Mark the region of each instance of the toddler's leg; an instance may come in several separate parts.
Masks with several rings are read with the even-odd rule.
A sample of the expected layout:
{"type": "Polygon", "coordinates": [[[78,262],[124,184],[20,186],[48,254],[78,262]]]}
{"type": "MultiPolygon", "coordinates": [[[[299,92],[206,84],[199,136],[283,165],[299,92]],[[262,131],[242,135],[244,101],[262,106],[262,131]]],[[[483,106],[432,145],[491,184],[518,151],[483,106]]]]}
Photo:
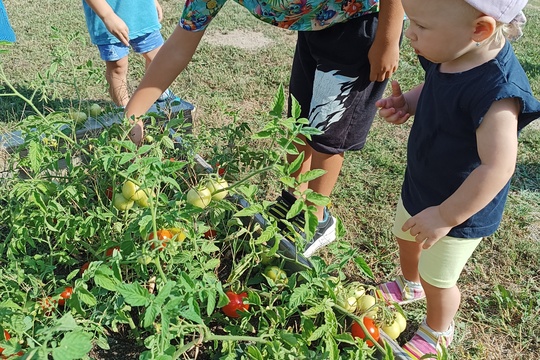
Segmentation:
{"type": "Polygon", "coordinates": [[[106,61],[106,78],[109,85],[109,92],[112,99],[115,104],[119,106],[125,107],[129,100],[129,96],[127,82],[128,62],[128,58],[127,56],[115,61],[106,61]]]}
{"type": "Polygon", "coordinates": [[[416,242],[397,238],[399,249],[399,257],[401,269],[403,275],[406,280],[412,282],[416,283],[420,283],[420,277],[418,269],[418,265],[422,249],[422,245],[416,242]]]}
{"type": "Polygon", "coordinates": [[[457,286],[455,285],[449,288],[439,288],[429,284],[423,280],[421,281],[426,297],[427,311],[426,322],[429,327],[434,330],[439,332],[443,332],[449,329],[456,314],[459,308],[461,300],[461,294],[457,286]]]}

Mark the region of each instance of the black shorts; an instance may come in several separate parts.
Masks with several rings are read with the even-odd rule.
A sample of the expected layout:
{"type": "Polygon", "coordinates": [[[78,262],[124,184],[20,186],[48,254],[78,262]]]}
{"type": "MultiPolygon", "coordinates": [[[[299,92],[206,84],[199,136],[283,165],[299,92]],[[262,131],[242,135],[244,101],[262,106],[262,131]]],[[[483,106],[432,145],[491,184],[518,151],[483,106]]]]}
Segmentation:
{"type": "Polygon", "coordinates": [[[373,42],[378,23],[378,13],[366,15],[319,31],[299,31],[290,80],[290,94],[299,101],[301,108],[301,117],[309,119],[310,126],[317,128],[325,133],[313,137],[309,144],[316,151],[329,154],[338,154],[350,150],[359,150],[363,148],[377,109],[374,103],[382,97],[388,81],[374,82],[369,81],[370,67],[368,52],[373,42]]]}

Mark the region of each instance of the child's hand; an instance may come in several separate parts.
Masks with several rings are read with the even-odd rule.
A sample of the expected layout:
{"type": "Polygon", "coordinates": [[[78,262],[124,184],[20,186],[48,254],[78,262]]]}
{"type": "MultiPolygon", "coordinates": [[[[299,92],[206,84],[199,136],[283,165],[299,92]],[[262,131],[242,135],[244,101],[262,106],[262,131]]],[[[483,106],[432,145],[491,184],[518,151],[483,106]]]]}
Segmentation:
{"type": "Polygon", "coordinates": [[[108,31],[121,41],[121,42],[127,46],[129,46],[129,29],[123,20],[114,13],[111,13],[110,16],[107,16],[102,19],[108,31]]]}
{"type": "Polygon", "coordinates": [[[138,120],[134,125],[132,129],[130,130],[129,137],[132,142],[139,146],[142,144],[144,136],[144,125],[142,121],[138,120]]]}
{"type": "Polygon", "coordinates": [[[388,122],[395,124],[401,124],[407,121],[411,116],[409,112],[409,106],[405,98],[397,81],[391,81],[392,95],[389,97],[381,99],[376,102],[376,106],[380,108],[379,115],[383,118],[388,122]]]}
{"type": "Polygon", "coordinates": [[[402,227],[403,232],[410,231],[410,234],[415,237],[417,243],[423,243],[423,249],[428,249],[440,239],[448,234],[452,227],[447,224],[441,216],[439,210],[439,206],[434,206],[425,209],[416,215],[407,220],[402,227]]]}

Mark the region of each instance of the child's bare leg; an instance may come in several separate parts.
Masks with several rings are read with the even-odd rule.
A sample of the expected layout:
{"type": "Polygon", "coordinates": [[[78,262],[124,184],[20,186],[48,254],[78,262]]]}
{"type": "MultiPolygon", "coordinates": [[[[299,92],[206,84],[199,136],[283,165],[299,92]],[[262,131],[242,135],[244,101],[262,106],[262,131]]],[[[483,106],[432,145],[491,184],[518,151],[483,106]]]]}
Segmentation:
{"type": "Polygon", "coordinates": [[[146,53],[142,53],[142,55],[145,60],[145,70],[147,70],[150,64],[153,60],[161,47],[161,46],[157,48],[146,53]]]}
{"type": "MultiPolygon", "coordinates": [[[[336,154],[328,154],[319,152],[311,148],[311,169],[321,169],[326,170],[325,174],[309,182],[309,188],[318,193],[329,197],[334,188],[341,170],[344,158],[344,153],[336,154]]],[[[323,218],[324,214],[324,206],[317,206],[317,210],[316,214],[320,222],[323,218]]]]}
{"type": "MultiPolygon", "coordinates": [[[[304,152],[304,161],[301,167],[294,175],[295,176],[313,169],[322,169],[327,171],[325,174],[318,178],[307,183],[302,184],[299,190],[303,192],[308,188],[316,192],[329,197],[338,179],[339,174],[343,164],[344,154],[328,154],[319,152],[315,150],[307,144],[303,146],[297,144],[296,146],[299,152],[304,152]]],[[[319,220],[322,220],[324,216],[324,206],[318,206],[316,214],[319,220]]],[[[289,156],[288,162],[291,162],[297,157],[295,156],[289,156]]],[[[300,137],[305,141],[306,141],[304,137],[300,137]]]]}
{"type": "Polygon", "coordinates": [[[443,332],[448,330],[460,306],[461,296],[459,289],[456,285],[450,288],[441,288],[435,287],[422,280],[421,281],[424,291],[426,295],[427,311],[426,321],[428,326],[435,331],[443,332]]]}
{"type": "Polygon", "coordinates": [[[397,238],[399,249],[399,256],[402,273],[405,279],[412,282],[420,283],[420,276],[418,271],[418,267],[420,256],[422,249],[422,245],[418,243],[413,241],[409,241],[397,238]]]}
{"type": "Polygon", "coordinates": [[[106,79],[109,85],[109,91],[111,98],[116,105],[124,107],[126,106],[129,100],[129,96],[127,84],[128,60],[127,56],[123,58],[116,61],[106,61],[106,79]]]}

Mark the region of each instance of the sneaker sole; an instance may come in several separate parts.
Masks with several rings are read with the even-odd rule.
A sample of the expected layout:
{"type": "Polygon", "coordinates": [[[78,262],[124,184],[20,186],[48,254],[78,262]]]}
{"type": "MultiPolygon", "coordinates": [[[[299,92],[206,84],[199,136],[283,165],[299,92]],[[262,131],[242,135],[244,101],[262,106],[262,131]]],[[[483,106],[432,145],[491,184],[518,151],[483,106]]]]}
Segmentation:
{"type": "Polygon", "coordinates": [[[332,226],[328,228],[326,234],[315,241],[303,254],[304,257],[309,257],[315,253],[316,251],[325,246],[333,242],[336,238],[335,233],[337,219],[333,218],[333,222],[332,226]]]}

